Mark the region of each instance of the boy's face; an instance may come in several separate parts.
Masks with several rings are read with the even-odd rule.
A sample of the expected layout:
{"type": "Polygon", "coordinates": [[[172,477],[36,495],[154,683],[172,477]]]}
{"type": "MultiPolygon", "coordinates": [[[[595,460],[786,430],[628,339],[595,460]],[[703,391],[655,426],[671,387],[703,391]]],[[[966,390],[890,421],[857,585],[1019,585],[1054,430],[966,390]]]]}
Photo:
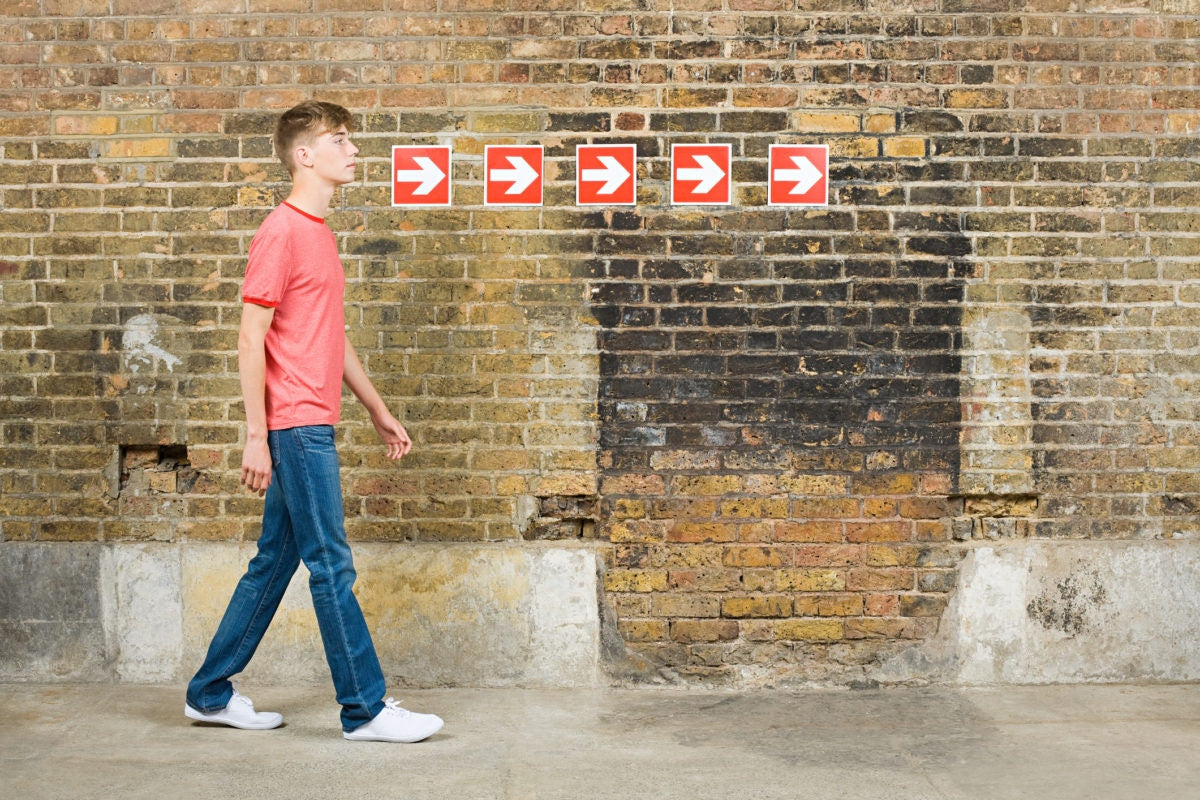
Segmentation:
{"type": "Polygon", "coordinates": [[[342,185],[353,181],[356,173],[355,155],[360,151],[351,142],[349,132],[344,125],[334,130],[320,133],[308,145],[303,145],[302,149],[307,151],[307,158],[298,158],[298,162],[311,167],[319,177],[333,185],[342,185]]]}

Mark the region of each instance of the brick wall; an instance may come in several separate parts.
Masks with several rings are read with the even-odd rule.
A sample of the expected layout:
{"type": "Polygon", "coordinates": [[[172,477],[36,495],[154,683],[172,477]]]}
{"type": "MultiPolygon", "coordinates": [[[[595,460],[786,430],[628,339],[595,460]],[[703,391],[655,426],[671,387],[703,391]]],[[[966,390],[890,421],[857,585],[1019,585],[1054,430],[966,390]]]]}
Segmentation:
{"type": "Polygon", "coordinates": [[[597,539],[615,667],[720,680],[757,675],[789,680],[855,674],[934,632],[955,584],[957,559],[972,542],[1018,537],[1171,538],[1197,534],[1196,317],[1200,6],[1190,0],[1091,3],[933,0],[877,4],[788,0],[204,0],[12,0],[0,13],[0,409],[2,540],[252,540],[259,502],[237,492],[241,413],[236,371],[237,292],[250,235],[288,185],[268,142],[273,114],[306,97],[335,100],[355,111],[366,177],[337,196],[331,220],[345,258],[352,337],[376,383],[415,436],[417,448],[399,469],[386,463],[353,404],[340,431],[349,532],[358,540],[597,539]],[[641,193],[635,209],[591,209],[574,205],[573,145],[589,141],[637,144],[641,193]],[[807,211],[766,205],[766,147],[783,142],[828,143],[832,160],[831,206],[807,211]],[[730,208],[670,206],[666,184],[670,146],[694,140],[732,145],[736,202],[730,208]],[[453,207],[403,212],[390,208],[389,147],[414,142],[454,146],[453,207]],[[482,206],[482,148],[509,142],[546,145],[548,182],[545,207],[508,210],[482,206]]]}

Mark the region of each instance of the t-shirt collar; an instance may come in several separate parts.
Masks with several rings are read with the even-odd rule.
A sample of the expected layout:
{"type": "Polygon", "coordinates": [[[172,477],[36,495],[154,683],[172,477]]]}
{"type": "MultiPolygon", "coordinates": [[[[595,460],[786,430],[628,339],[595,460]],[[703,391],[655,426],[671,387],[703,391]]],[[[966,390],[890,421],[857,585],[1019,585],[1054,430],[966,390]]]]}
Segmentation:
{"type": "Polygon", "coordinates": [[[313,215],[306,212],[292,204],[284,200],[282,204],[309,219],[319,223],[324,223],[324,218],[313,215]]]}

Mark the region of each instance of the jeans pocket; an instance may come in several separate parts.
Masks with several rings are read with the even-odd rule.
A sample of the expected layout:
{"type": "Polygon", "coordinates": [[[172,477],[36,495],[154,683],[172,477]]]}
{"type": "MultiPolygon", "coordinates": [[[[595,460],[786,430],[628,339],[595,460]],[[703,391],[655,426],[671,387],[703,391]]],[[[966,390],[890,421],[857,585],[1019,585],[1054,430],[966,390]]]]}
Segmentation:
{"type": "Polygon", "coordinates": [[[332,426],[326,425],[316,425],[312,426],[304,426],[294,429],[298,442],[304,449],[316,452],[330,452],[335,450],[334,441],[334,430],[332,426]]]}
{"type": "Polygon", "coordinates": [[[283,443],[281,440],[279,431],[268,431],[268,448],[273,471],[278,471],[280,463],[280,458],[279,454],[283,443]]]}

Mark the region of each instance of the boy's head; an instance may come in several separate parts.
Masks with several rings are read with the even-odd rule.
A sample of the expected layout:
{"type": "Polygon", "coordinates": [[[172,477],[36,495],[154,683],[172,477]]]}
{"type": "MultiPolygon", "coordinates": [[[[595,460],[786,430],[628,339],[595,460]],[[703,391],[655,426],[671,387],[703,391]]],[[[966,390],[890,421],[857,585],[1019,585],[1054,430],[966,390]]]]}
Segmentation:
{"type": "Polygon", "coordinates": [[[290,174],[295,174],[294,151],[298,145],[310,145],[323,133],[334,131],[343,126],[352,131],[352,118],[349,111],[340,105],[322,101],[306,101],[284,112],[278,120],[273,140],[276,152],[281,161],[290,174]]]}

